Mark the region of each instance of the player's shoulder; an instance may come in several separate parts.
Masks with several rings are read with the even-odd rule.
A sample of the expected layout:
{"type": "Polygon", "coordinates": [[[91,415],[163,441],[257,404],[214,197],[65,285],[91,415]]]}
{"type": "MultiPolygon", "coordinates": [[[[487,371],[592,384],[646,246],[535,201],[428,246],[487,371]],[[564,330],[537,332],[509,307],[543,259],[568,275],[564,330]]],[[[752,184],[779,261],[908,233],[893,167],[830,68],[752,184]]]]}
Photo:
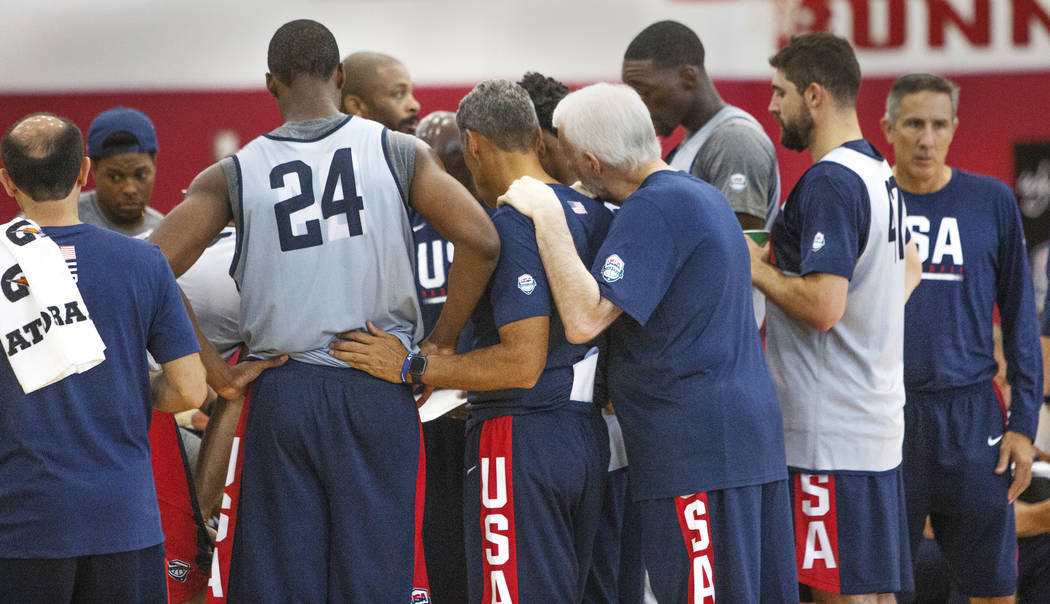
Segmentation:
{"type": "Polygon", "coordinates": [[[565,208],[569,211],[579,215],[591,215],[599,218],[607,216],[611,218],[612,212],[605,205],[595,199],[568,186],[556,183],[550,185],[565,208]]]}
{"type": "Polygon", "coordinates": [[[1012,189],[1003,181],[995,177],[968,172],[954,167],[952,179],[956,179],[956,185],[967,191],[974,196],[993,197],[999,200],[1006,200],[1013,204],[1014,193],[1012,189]]]}
{"type": "Polygon", "coordinates": [[[765,132],[759,125],[741,117],[735,117],[721,122],[712,131],[705,147],[710,146],[723,148],[727,151],[742,152],[746,151],[752,153],[759,148],[765,151],[771,151],[775,153],[775,148],[771,140],[765,132]]]}

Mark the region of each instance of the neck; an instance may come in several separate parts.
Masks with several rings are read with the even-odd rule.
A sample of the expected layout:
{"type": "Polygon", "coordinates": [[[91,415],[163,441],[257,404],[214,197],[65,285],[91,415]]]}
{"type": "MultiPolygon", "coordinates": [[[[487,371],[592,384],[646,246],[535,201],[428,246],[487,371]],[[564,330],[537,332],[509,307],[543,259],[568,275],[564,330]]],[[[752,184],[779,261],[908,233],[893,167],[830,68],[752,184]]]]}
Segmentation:
{"type": "MultiPolygon", "coordinates": [[[[535,152],[511,152],[497,151],[498,155],[492,158],[488,173],[494,186],[501,192],[505,192],[515,180],[524,176],[528,176],[549,184],[554,184],[558,182],[544,170],[535,152]]],[[[491,206],[495,207],[493,199],[491,206]]]]}
{"type": "Polygon", "coordinates": [[[701,128],[720,110],[726,105],[711,82],[705,75],[700,81],[696,98],[692,107],[682,123],[689,136],[701,128]]]}
{"type": "Polygon", "coordinates": [[[813,138],[809,146],[812,162],[816,163],[829,152],[847,142],[864,138],[861,130],[855,109],[851,108],[842,110],[832,109],[825,119],[816,119],[813,134],[813,138]]]}
{"type": "Polygon", "coordinates": [[[340,113],[338,101],[335,97],[335,90],[329,82],[316,81],[300,78],[295,85],[287,88],[285,93],[278,98],[278,108],[283,119],[287,122],[296,122],[329,117],[340,113]]]}
{"type": "Polygon", "coordinates": [[[37,202],[27,199],[17,199],[26,217],[41,226],[69,226],[80,224],[77,205],[80,188],[76,186],[70,196],[62,200],[57,201],[37,202]]]}
{"type": "Polygon", "coordinates": [[[927,177],[911,175],[900,169],[899,165],[894,165],[893,170],[894,178],[898,186],[903,190],[910,193],[919,194],[924,194],[933,193],[942,189],[948,184],[952,176],[952,168],[944,164],[931,175],[927,177]]]}
{"type": "Polygon", "coordinates": [[[656,172],[673,169],[660,158],[651,162],[642,165],[632,171],[621,171],[605,167],[605,172],[602,183],[614,201],[621,203],[636,191],[642,184],[647,177],[656,172]]]}

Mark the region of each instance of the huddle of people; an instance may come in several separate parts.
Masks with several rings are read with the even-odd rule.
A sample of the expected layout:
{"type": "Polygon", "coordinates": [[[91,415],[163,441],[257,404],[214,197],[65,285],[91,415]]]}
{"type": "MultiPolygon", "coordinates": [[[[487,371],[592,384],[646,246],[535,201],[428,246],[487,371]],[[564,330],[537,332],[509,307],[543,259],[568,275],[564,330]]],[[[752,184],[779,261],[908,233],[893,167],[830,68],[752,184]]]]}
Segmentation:
{"type": "MultiPolygon", "coordinates": [[[[164,219],[147,207],[159,148],[149,119],[129,108],[107,111],[91,125],[85,158],[79,128],[63,118],[41,113],[21,119],[3,135],[0,181],[25,214],[4,227],[0,437],[0,601],[485,603],[643,602],[647,588],[658,603],[799,602],[834,602],[890,601],[917,592],[912,566],[928,522],[959,591],[977,601],[1012,602],[1019,585],[1013,503],[1029,484],[1043,379],[1034,296],[1016,202],[1007,185],[945,164],[957,122],[958,88],[937,75],[911,74],[896,80],[880,126],[896,157],[892,169],[862,133],[855,106],[862,74],[849,42],[825,32],[798,36],[774,56],[770,110],[781,128],[781,144],[814,160],[782,205],[775,148],[754,117],[722,100],[704,69],[704,46],[687,26],[666,20],[645,28],[626,48],[622,85],[599,83],[575,91],[539,74],[480,83],[450,112],[420,118],[407,69],[390,56],[364,51],[341,60],[333,33],[316,21],[295,20],[280,27],[269,42],[266,84],[286,123],[202,171],[164,219]],[[195,476],[188,472],[181,438],[151,433],[216,395],[195,476]],[[199,267],[227,267],[236,285],[223,312],[207,306],[210,288],[178,287],[199,267]],[[439,390],[467,391],[466,406],[421,425],[416,408],[439,390]],[[994,387],[993,307],[999,308],[1011,396],[1008,410],[994,387]],[[216,315],[236,326],[241,358],[216,336],[216,315]],[[658,141],[680,125],[687,136],[666,159],[658,141]],[[50,377],[17,357],[39,345],[50,377]],[[105,344],[97,359],[74,355],[93,337],[105,344]],[[202,524],[218,517],[213,555],[202,524]],[[183,503],[165,513],[165,498],[163,492],[183,503]],[[769,245],[744,235],[767,230],[769,245]],[[174,459],[158,470],[158,448],[174,459]],[[91,171],[97,190],[80,193],[91,171]],[[207,256],[225,239],[227,254],[207,256]],[[161,368],[149,373],[147,351],[161,368]]],[[[1034,585],[1021,598],[1050,598],[1045,585],[1034,585]]]]}

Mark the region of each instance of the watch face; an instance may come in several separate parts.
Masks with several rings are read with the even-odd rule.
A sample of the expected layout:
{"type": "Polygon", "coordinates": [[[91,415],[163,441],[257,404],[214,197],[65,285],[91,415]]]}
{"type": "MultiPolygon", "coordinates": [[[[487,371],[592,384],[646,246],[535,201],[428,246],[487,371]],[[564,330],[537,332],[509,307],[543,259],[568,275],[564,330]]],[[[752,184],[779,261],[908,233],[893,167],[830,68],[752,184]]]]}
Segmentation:
{"type": "Polygon", "coordinates": [[[411,359],[409,367],[409,373],[413,376],[421,376],[425,370],[427,365],[427,357],[422,355],[417,355],[411,359]]]}

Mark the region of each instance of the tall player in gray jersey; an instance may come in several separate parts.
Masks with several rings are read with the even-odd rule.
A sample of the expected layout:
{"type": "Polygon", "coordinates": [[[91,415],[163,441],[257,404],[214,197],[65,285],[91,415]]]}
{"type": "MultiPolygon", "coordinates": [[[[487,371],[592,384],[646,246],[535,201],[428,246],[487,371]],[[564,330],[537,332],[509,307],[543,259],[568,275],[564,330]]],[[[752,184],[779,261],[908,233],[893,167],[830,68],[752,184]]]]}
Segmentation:
{"type": "Polygon", "coordinates": [[[672,168],[687,172],[715,186],[725,195],[743,228],[748,229],[770,228],[780,200],[780,181],[775,149],[762,127],[753,116],[739,108],[724,102],[704,68],[705,52],[702,42],[689,27],[674,21],[661,21],[648,26],[634,38],[626,50],[622,66],[622,80],[640,94],[647,106],[658,134],[667,138],[680,125],[686,130],[686,138],[665,158],[672,168]]]}
{"type": "Polygon", "coordinates": [[[809,150],[814,163],[792,191],[772,226],[772,255],[750,242],[753,282],[768,298],[766,353],[783,411],[788,465],[792,475],[800,582],[812,587],[817,602],[874,602],[877,595],[904,590],[911,584],[901,472],[904,394],[903,379],[903,305],[920,277],[917,250],[904,236],[904,207],[888,164],[862,136],[855,108],[861,73],[851,47],[841,38],[822,33],[797,37],[769,61],[776,70],[770,109],[782,127],[782,145],[796,151],[809,150]]]}
{"type": "MultiPolygon", "coordinates": [[[[232,270],[242,293],[241,332],[251,354],[266,358],[287,354],[293,359],[278,369],[267,371],[252,385],[240,483],[240,503],[227,584],[231,601],[338,601],[407,602],[427,596],[422,553],[417,550],[422,498],[418,417],[408,386],[383,382],[334,361],[326,352],[333,333],[373,323],[396,335],[407,348],[414,348],[421,335],[413,277],[409,204],[457,246],[457,261],[449,276],[450,290],[442,316],[422,348],[430,352],[449,352],[484,287],[498,256],[498,239],[489,220],[462,186],[446,175],[424,144],[364,119],[338,112],[343,77],[335,38],[322,24],[300,19],[281,26],[270,41],[266,82],[286,124],[250,143],[232,159],[211,166],[193,181],[186,197],[153,234],[180,275],[232,217],[237,225],[237,253],[232,270]]],[[[224,397],[236,396],[238,388],[229,371],[216,357],[208,363],[210,384],[224,397]]]]}

